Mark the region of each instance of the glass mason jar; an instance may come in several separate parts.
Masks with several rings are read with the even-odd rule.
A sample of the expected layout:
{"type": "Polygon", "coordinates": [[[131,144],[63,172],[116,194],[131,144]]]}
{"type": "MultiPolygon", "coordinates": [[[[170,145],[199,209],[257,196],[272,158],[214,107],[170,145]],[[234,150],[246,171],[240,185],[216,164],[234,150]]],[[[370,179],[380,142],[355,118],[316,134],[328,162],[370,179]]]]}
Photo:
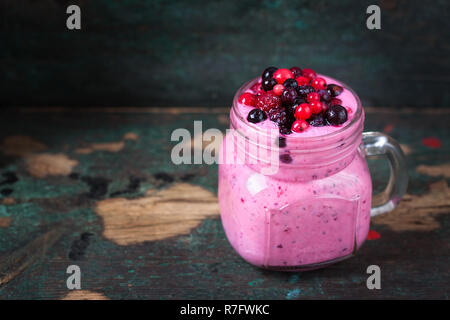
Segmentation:
{"type": "Polygon", "coordinates": [[[280,140],[278,130],[268,131],[248,122],[238,111],[238,97],[258,80],[254,79],[243,85],[236,93],[230,113],[230,128],[222,144],[219,177],[218,194],[222,223],[229,242],[241,257],[253,265],[267,269],[293,271],[316,269],[351,257],[363,245],[368,233],[371,216],[390,211],[397,205],[406,190],[408,178],[405,158],[398,143],[387,135],[377,132],[363,132],[364,112],[359,99],[352,89],[343,84],[355,97],[358,105],[353,118],[346,125],[334,132],[316,137],[286,136],[280,140]],[[372,204],[372,183],[366,157],[384,155],[389,161],[391,173],[387,187],[377,199],[381,199],[380,203],[372,204]]]}

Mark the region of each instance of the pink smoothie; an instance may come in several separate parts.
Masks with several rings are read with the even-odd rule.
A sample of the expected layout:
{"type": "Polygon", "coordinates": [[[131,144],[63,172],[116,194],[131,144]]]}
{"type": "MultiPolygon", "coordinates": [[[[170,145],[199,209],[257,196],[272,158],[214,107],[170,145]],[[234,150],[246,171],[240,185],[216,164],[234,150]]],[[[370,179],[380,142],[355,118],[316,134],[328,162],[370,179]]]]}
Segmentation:
{"type": "MultiPolygon", "coordinates": [[[[286,146],[277,150],[282,157],[287,155],[289,161],[279,163],[277,174],[269,175],[262,174],[259,169],[265,164],[245,164],[228,163],[219,165],[219,200],[222,222],[228,239],[235,250],[248,262],[260,267],[282,270],[304,270],[316,268],[350,257],[364,242],[369,229],[372,187],[367,164],[359,146],[361,142],[364,114],[356,95],[341,83],[331,78],[322,76],[330,83],[334,83],[344,86],[344,92],[338,97],[349,111],[347,122],[340,126],[309,127],[306,131],[286,136],[286,146]]],[[[232,129],[240,129],[257,135],[264,134],[265,130],[276,129],[276,124],[269,120],[254,124],[246,122],[247,113],[253,108],[237,103],[237,97],[251,87],[251,82],[237,92],[230,117],[232,129]]],[[[222,153],[236,142],[229,133],[222,144],[222,153]]],[[[263,146],[276,149],[274,140],[263,146]]]]}

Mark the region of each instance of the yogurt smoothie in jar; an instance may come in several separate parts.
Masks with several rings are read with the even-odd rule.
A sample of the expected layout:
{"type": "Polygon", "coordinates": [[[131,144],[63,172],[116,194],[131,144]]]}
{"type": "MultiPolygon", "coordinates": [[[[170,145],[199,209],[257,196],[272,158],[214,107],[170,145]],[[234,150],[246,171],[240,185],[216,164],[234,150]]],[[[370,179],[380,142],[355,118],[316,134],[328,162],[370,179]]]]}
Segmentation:
{"type": "Polygon", "coordinates": [[[219,166],[219,202],[222,221],[228,240],[241,257],[251,264],[267,269],[296,271],[319,268],[352,256],[363,243],[367,236],[371,215],[389,211],[396,205],[405,191],[407,183],[403,154],[394,139],[379,133],[363,133],[364,113],[359,98],[348,86],[328,76],[318,75],[311,69],[279,69],[270,66],[263,72],[262,76],[243,85],[235,95],[230,115],[230,129],[222,145],[222,162],[219,166]],[[385,154],[391,162],[392,172],[391,182],[385,192],[388,196],[386,202],[371,209],[372,183],[365,156],[385,154]]]}

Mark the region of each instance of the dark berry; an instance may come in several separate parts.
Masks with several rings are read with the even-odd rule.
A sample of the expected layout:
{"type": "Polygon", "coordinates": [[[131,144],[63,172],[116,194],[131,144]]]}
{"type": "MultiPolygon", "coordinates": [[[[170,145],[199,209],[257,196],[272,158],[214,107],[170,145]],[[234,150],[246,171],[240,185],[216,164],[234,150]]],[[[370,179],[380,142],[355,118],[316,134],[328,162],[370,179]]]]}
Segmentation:
{"type": "Polygon", "coordinates": [[[262,110],[266,112],[268,112],[273,109],[280,109],[282,105],[281,104],[281,98],[271,93],[265,93],[258,96],[257,95],[257,100],[255,106],[257,108],[262,110]]]}
{"type": "Polygon", "coordinates": [[[286,111],[283,109],[279,110],[275,109],[276,110],[272,109],[273,110],[269,111],[269,117],[271,121],[275,122],[278,126],[286,124],[288,121],[288,117],[286,111]]]}
{"type": "Polygon", "coordinates": [[[280,134],[287,135],[291,134],[292,133],[291,129],[291,125],[290,124],[288,125],[284,125],[279,127],[279,130],[280,134]]]}
{"type": "Polygon", "coordinates": [[[298,97],[294,99],[294,106],[295,104],[298,105],[302,103],[307,103],[307,102],[306,98],[299,96],[298,97]]]}
{"type": "Polygon", "coordinates": [[[265,91],[269,91],[273,89],[273,88],[277,83],[277,81],[273,78],[267,78],[262,81],[262,87],[265,91]]]}
{"type": "Polygon", "coordinates": [[[290,70],[293,74],[295,79],[296,78],[300,76],[302,76],[302,71],[299,67],[295,66],[293,67],[291,67],[290,70]]]}
{"type": "Polygon", "coordinates": [[[326,102],[330,102],[332,98],[332,97],[329,91],[327,90],[320,90],[317,92],[319,95],[321,100],[326,102]]]}
{"type": "Polygon", "coordinates": [[[295,88],[289,87],[287,88],[285,88],[281,95],[281,101],[285,104],[293,104],[294,101],[297,96],[297,92],[295,88]]]}
{"type": "Polygon", "coordinates": [[[330,103],[330,105],[340,105],[342,104],[342,100],[338,98],[333,98],[330,103]]]}
{"type": "Polygon", "coordinates": [[[274,72],[278,70],[278,68],[272,66],[267,68],[263,71],[262,76],[262,80],[268,79],[273,77],[274,72]]]}
{"type": "Polygon", "coordinates": [[[263,121],[267,119],[267,116],[265,112],[260,109],[254,109],[250,111],[248,115],[247,120],[252,123],[258,123],[263,121]]]}
{"type": "Polygon", "coordinates": [[[336,84],[329,84],[327,87],[327,89],[333,98],[339,95],[343,92],[343,87],[340,86],[336,84]]]}
{"type": "Polygon", "coordinates": [[[305,97],[310,93],[315,91],[313,87],[309,85],[302,85],[304,86],[299,86],[297,89],[298,94],[305,97]]]}
{"type": "Polygon", "coordinates": [[[326,123],[322,113],[318,114],[314,114],[306,121],[312,126],[318,127],[326,125],[326,123]]]}
{"type": "Polygon", "coordinates": [[[287,79],[293,78],[293,73],[288,69],[281,68],[281,69],[276,70],[273,75],[273,77],[279,84],[283,84],[286,79],[287,79]]]}
{"type": "Polygon", "coordinates": [[[285,88],[291,87],[295,89],[298,87],[298,84],[296,80],[294,79],[287,79],[283,84],[285,88]]]}
{"type": "Polygon", "coordinates": [[[242,104],[244,104],[248,106],[255,106],[256,102],[256,95],[246,92],[239,97],[238,102],[242,104]]]}
{"type": "Polygon", "coordinates": [[[292,158],[289,154],[285,153],[287,154],[283,154],[279,156],[281,162],[286,163],[290,163],[292,162],[292,158]]]}
{"type": "Polygon", "coordinates": [[[276,142],[276,144],[279,148],[283,148],[286,147],[286,138],[282,137],[280,137],[276,140],[275,144],[276,142]]]}
{"type": "Polygon", "coordinates": [[[325,117],[328,123],[332,125],[339,125],[345,123],[347,120],[347,111],[343,106],[339,105],[334,105],[327,109],[325,113],[325,117]]]}

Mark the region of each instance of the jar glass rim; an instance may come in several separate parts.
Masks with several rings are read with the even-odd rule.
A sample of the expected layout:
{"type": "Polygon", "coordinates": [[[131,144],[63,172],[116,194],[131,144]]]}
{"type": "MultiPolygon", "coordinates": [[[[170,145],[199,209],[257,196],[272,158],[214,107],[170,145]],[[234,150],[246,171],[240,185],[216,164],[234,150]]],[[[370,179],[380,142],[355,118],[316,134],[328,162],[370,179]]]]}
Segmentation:
{"type": "MultiPolygon", "coordinates": [[[[349,86],[341,81],[326,75],[318,74],[318,76],[324,76],[342,86],[351,93],[354,97],[356,101],[357,107],[354,115],[351,121],[343,126],[343,127],[333,132],[327,134],[311,137],[306,137],[287,135],[279,134],[288,140],[293,141],[299,141],[310,142],[328,139],[338,136],[347,130],[360,121],[362,114],[362,107],[361,102],[359,97],[353,89],[349,86]]],[[[239,97],[243,93],[258,81],[259,77],[258,77],[244,83],[237,91],[233,99],[232,111],[239,121],[240,121],[253,129],[258,131],[262,134],[266,134],[267,130],[256,125],[248,122],[237,110],[238,110],[237,106],[239,97]]]]}

